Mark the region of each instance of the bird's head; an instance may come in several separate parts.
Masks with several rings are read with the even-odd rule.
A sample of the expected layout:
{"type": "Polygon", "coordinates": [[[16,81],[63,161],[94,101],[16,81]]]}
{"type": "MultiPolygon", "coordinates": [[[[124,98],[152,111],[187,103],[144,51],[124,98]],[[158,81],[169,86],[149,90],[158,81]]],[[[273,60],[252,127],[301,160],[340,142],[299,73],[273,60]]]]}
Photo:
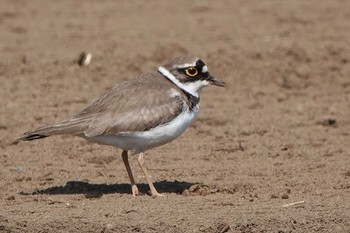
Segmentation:
{"type": "Polygon", "coordinates": [[[215,78],[209,73],[208,68],[202,60],[196,57],[177,57],[167,64],[158,68],[159,72],[175,84],[180,88],[194,96],[199,97],[199,92],[206,86],[210,85],[214,85],[222,87],[226,87],[226,83],[215,78]]]}

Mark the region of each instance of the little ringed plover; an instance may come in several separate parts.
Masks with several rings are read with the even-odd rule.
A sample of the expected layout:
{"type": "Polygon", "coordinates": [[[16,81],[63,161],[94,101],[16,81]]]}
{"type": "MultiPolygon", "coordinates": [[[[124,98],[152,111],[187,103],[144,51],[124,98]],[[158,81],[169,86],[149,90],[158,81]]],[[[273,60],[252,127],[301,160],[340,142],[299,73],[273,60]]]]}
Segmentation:
{"type": "Polygon", "coordinates": [[[201,59],[194,57],[179,57],[164,65],[159,67],[157,72],[142,75],[138,78],[126,81],[114,87],[103,94],[80,112],[69,119],[45,126],[26,132],[18,140],[30,141],[56,135],[72,135],[79,136],[96,143],[113,146],[122,149],[122,158],[130,180],[133,196],[141,195],[136,185],[128,160],[128,151],[132,151],[132,154],[139,154],[138,162],[147,180],[152,196],[162,196],[155,188],[144,163],[144,152],[148,150],[165,144],[179,137],[194,120],[199,110],[200,92],[205,86],[212,85],[226,87],[225,83],[211,76],[207,67],[201,59]]]}

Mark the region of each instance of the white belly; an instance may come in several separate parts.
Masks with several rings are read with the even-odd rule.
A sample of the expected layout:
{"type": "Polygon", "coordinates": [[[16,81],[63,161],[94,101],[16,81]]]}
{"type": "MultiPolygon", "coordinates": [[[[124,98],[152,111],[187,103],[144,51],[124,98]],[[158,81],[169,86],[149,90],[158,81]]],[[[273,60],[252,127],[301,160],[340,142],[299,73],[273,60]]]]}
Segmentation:
{"type": "Polygon", "coordinates": [[[135,153],[143,152],[149,149],[163,145],[175,139],[181,135],[185,130],[194,120],[198,112],[198,107],[193,112],[188,109],[180,114],[175,118],[171,121],[165,124],[156,127],[148,131],[132,132],[124,132],[117,135],[111,135],[92,137],[87,139],[98,143],[103,144],[114,146],[120,148],[124,150],[135,150],[135,153]]]}

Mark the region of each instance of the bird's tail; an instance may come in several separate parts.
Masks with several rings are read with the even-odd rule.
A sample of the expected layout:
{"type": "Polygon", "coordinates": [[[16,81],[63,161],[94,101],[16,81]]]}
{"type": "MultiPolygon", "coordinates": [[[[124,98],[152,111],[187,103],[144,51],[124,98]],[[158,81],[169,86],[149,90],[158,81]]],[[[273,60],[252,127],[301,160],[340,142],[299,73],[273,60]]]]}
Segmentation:
{"type": "Polygon", "coordinates": [[[34,130],[31,130],[24,133],[21,137],[14,141],[16,141],[17,142],[21,140],[25,141],[29,141],[43,138],[55,135],[67,135],[65,134],[79,135],[83,134],[84,130],[85,130],[83,122],[79,119],[71,119],[63,121],[57,123],[40,127],[34,130]]]}

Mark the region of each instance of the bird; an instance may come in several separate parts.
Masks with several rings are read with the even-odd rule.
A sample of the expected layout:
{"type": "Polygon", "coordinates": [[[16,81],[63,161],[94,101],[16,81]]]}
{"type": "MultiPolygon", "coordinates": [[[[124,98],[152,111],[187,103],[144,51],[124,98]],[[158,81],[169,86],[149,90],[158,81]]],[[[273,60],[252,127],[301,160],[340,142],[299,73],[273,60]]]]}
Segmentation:
{"type": "Polygon", "coordinates": [[[194,121],[199,111],[200,93],[204,87],[214,85],[225,88],[226,83],[216,78],[209,73],[207,65],[198,57],[189,56],[187,57],[176,57],[166,64],[158,67],[157,72],[143,74],[138,77],[123,82],[107,91],[78,113],[70,118],[56,123],[50,124],[26,132],[15,141],[31,141],[57,135],[69,135],[78,136],[95,143],[112,146],[122,150],[121,156],[131,184],[131,191],[133,196],[146,195],[138,190],[129,162],[129,156],[138,154],[138,163],[148,183],[150,196],[165,196],[158,192],[154,186],[152,179],[145,165],[144,155],[146,151],[163,145],[172,141],[180,136],[194,121]]]}

